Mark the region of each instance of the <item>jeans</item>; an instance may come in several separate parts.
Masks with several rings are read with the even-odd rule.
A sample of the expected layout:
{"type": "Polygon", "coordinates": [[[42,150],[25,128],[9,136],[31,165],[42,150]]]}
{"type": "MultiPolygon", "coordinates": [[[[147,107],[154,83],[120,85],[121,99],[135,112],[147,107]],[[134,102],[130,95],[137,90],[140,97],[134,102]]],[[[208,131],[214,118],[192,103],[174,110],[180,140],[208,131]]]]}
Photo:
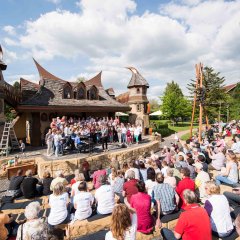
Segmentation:
{"type": "Polygon", "coordinates": [[[126,134],[124,133],[121,134],[122,140],[123,141],[121,142],[126,143],[126,134]]]}
{"type": "Polygon", "coordinates": [[[230,192],[225,192],[222,194],[224,194],[228,201],[230,206],[234,207],[232,208],[239,207],[240,203],[240,195],[230,192]]]}
{"type": "Polygon", "coordinates": [[[161,230],[161,234],[164,240],[177,240],[174,235],[174,233],[170,230],[166,228],[162,228],[161,230]]]}
{"type": "Polygon", "coordinates": [[[55,155],[57,158],[59,153],[60,147],[59,143],[54,143],[55,147],[55,155]]]}
{"type": "Polygon", "coordinates": [[[216,180],[216,184],[219,185],[222,183],[220,182],[225,183],[232,185],[236,184],[237,183],[230,180],[225,176],[218,175],[215,179],[216,180]]]}

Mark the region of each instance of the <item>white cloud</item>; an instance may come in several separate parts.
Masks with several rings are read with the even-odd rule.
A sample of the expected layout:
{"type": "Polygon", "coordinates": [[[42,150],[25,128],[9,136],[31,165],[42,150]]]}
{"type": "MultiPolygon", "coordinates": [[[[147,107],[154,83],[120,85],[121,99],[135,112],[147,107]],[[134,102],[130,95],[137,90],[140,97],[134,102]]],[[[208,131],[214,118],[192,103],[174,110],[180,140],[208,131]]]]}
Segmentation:
{"type": "MultiPolygon", "coordinates": [[[[240,28],[239,20],[240,12],[240,1],[218,1],[184,0],[174,1],[161,6],[159,13],[145,12],[142,16],[136,13],[137,5],[133,0],[106,0],[102,1],[96,0],[84,0],[76,2],[80,11],[75,13],[68,11],[58,10],[42,14],[38,19],[26,22],[25,31],[19,38],[20,45],[28,51],[37,59],[42,61],[49,60],[59,57],[72,61],[72,59],[88,59],[89,65],[81,72],[88,76],[94,76],[98,71],[103,70],[104,87],[114,87],[116,92],[125,91],[131,75],[124,67],[129,66],[135,66],[150,83],[149,92],[151,96],[157,96],[161,94],[167,81],[176,80],[183,89],[189,80],[195,76],[194,65],[200,61],[215,68],[230,82],[239,80],[240,76],[239,70],[240,58],[240,28]]],[[[14,43],[6,39],[9,46],[14,43]]]]}
{"type": "Polygon", "coordinates": [[[6,45],[11,46],[17,46],[20,44],[14,40],[10,38],[6,37],[5,39],[4,37],[4,41],[6,45]]]}
{"type": "Polygon", "coordinates": [[[16,35],[16,32],[14,27],[10,25],[7,25],[3,27],[3,29],[7,34],[12,35],[16,35]]]}

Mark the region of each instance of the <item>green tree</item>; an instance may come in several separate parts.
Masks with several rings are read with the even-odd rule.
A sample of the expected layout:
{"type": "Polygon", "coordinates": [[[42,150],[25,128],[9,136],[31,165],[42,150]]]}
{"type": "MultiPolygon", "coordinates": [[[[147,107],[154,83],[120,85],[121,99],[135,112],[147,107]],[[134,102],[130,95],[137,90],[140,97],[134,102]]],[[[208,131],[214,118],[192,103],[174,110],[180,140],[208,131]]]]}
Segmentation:
{"type": "MultiPolygon", "coordinates": [[[[206,66],[203,70],[203,86],[205,89],[205,100],[204,102],[206,114],[207,114],[209,118],[216,118],[218,114],[219,110],[219,107],[224,105],[229,99],[229,98],[224,89],[224,86],[225,78],[220,76],[220,72],[215,72],[213,68],[209,67],[206,66]]],[[[189,84],[188,85],[188,89],[190,93],[192,100],[194,95],[195,90],[195,86],[196,80],[191,80],[189,84]]]]}
{"type": "Polygon", "coordinates": [[[239,120],[240,118],[240,81],[231,93],[229,93],[229,98],[230,98],[228,102],[229,104],[228,111],[229,109],[229,115],[230,119],[232,119],[239,120]]]}
{"type": "Polygon", "coordinates": [[[178,121],[178,118],[182,118],[189,117],[191,113],[187,110],[189,110],[191,105],[190,106],[189,102],[184,96],[178,84],[173,81],[170,83],[168,83],[165,90],[162,99],[161,97],[162,103],[161,109],[162,111],[164,116],[172,121],[173,123],[178,121]]]}
{"type": "Polygon", "coordinates": [[[159,100],[153,99],[151,99],[149,100],[151,112],[154,112],[159,110],[160,109],[160,105],[158,101],[159,100]]]}
{"type": "Polygon", "coordinates": [[[83,82],[87,79],[84,77],[78,77],[76,81],[79,83],[83,82]]]}

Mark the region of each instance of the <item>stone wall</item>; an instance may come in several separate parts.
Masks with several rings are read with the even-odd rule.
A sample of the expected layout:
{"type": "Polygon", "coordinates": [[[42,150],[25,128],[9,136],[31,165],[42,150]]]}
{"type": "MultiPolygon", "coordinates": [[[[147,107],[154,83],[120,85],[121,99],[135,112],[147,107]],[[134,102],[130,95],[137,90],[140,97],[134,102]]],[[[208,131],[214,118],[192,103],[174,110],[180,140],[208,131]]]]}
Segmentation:
{"type": "Polygon", "coordinates": [[[160,142],[155,140],[156,141],[152,141],[149,143],[145,144],[141,144],[138,146],[131,148],[127,148],[120,150],[112,152],[108,152],[92,156],[88,156],[80,158],[74,158],[67,160],[60,160],[46,161],[40,157],[38,157],[35,159],[37,163],[38,167],[38,174],[41,178],[43,175],[44,170],[48,169],[53,175],[56,171],[61,170],[65,173],[63,174],[68,175],[73,173],[75,169],[79,168],[80,169],[83,162],[86,159],[89,163],[91,167],[91,170],[96,170],[100,161],[104,167],[109,166],[110,160],[114,156],[119,162],[121,164],[125,161],[132,158],[133,157],[137,159],[139,156],[144,155],[149,155],[152,150],[155,152],[159,150],[159,146],[160,142]]]}

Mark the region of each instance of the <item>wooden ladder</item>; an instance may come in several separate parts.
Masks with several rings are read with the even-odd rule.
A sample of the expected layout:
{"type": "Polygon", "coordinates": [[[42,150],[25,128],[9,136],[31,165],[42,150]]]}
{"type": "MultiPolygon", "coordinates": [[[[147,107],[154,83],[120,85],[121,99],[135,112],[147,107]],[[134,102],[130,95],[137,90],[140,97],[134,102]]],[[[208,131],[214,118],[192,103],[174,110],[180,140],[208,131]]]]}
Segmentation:
{"type": "Polygon", "coordinates": [[[9,139],[10,141],[11,149],[15,150],[20,148],[19,145],[15,132],[13,126],[13,125],[11,121],[9,122],[5,122],[4,128],[0,145],[0,150],[2,154],[8,156],[9,150],[9,139]]]}

